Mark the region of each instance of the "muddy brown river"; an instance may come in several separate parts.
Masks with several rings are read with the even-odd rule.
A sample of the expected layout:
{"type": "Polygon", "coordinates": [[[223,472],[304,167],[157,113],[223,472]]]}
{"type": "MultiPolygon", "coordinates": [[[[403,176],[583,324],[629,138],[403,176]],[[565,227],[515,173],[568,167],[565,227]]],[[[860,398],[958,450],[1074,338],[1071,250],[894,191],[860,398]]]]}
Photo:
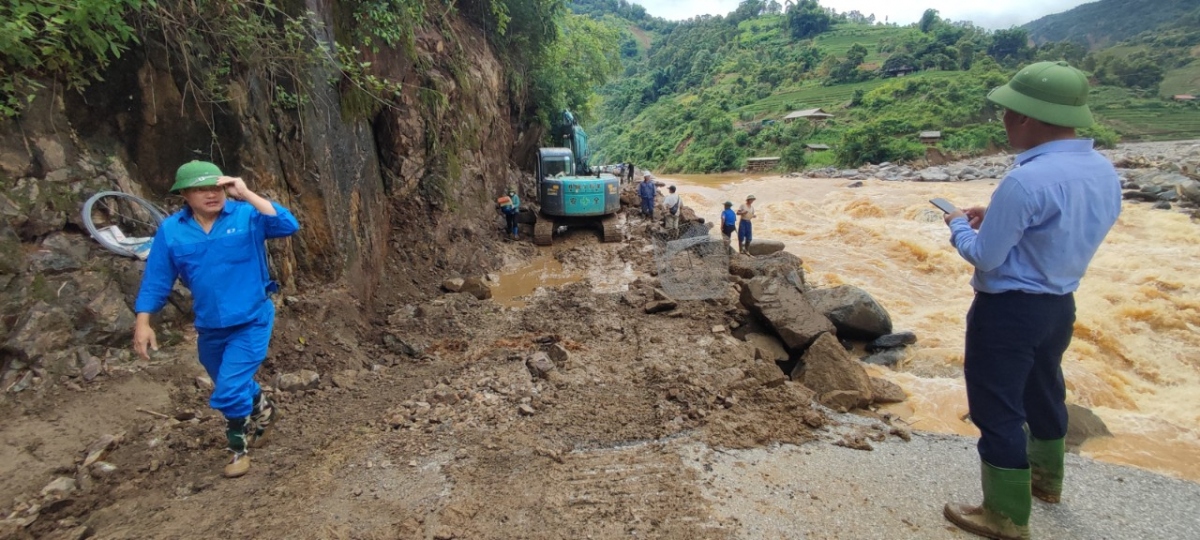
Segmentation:
{"type": "MultiPolygon", "coordinates": [[[[941,196],[963,207],[987,203],[997,180],[950,183],[924,183],[865,181],[861,188],[847,188],[848,180],[769,177],[751,179],[741,175],[683,175],[660,179],[678,185],[686,203],[708,219],[716,219],[726,199],[739,205],[749,193],[757,196],[756,238],[780,240],[803,259],[807,276],[816,286],[851,284],[868,291],[890,311],[896,330],[914,330],[920,340],[896,371],[880,367],[874,371],[903,386],[911,398],[891,409],[922,430],[978,436],[974,427],[961,419],[968,412],[962,375],[964,318],[972,298],[971,268],[948,243],[948,230],[927,200],[941,196]]],[[[1200,384],[1200,274],[1195,269],[1200,256],[1200,227],[1180,213],[1152,209],[1147,205],[1126,203],[1121,217],[1096,256],[1077,294],[1078,313],[1074,339],[1063,364],[1068,387],[1068,401],[1094,409],[1116,436],[1088,441],[1081,453],[1100,460],[1137,466],[1200,482],[1200,384]]]]}

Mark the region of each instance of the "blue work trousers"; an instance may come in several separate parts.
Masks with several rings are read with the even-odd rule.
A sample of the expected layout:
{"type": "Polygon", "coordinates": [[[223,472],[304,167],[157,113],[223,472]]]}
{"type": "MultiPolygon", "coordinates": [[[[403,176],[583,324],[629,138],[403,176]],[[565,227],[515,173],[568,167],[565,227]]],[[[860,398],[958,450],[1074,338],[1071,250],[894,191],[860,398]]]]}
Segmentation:
{"type": "Polygon", "coordinates": [[[738,230],[738,235],[739,245],[744,245],[748,246],[752,240],[752,221],[742,219],[739,223],[738,230]]]}
{"type": "Polygon", "coordinates": [[[1053,440],[1065,437],[1067,426],[1064,379],[1061,367],[1062,356],[1071,341],[1075,314],[1074,295],[1033,294],[1013,291],[996,294],[977,292],[967,316],[966,342],[964,370],[971,419],[982,432],[977,447],[982,460],[993,466],[1014,469],[1028,468],[1025,425],[1033,437],[1042,440],[1053,440]]]}
{"type": "Polygon", "coordinates": [[[200,361],[214,383],[214,389],[210,398],[210,406],[223,414],[226,418],[239,419],[251,416],[253,401],[260,391],[258,383],[254,380],[254,376],[266,357],[274,323],[275,307],[268,299],[264,304],[258,316],[251,322],[227,328],[211,329],[198,329],[197,347],[200,361]]]}
{"type": "Polygon", "coordinates": [[[641,214],[648,216],[653,216],[654,204],[655,199],[652,197],[642,197],[641,200],[641,214]]]}

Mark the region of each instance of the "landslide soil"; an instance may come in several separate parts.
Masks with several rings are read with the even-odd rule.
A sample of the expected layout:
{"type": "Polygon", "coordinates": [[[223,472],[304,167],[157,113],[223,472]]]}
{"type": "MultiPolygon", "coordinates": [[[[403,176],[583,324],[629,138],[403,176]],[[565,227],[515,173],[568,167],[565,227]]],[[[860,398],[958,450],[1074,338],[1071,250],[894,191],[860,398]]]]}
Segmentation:
{"type": "MultiPolygon", "coordinates": [[[[191,342],[158,352],[150,362],[113,363],[92,383],[56,381],[2,404],[5,480],[0,491],[0,517],[38,515],[28,527],[0,531],[0,537],[35,538],[85,533],[94,538],[606,538],[637,536],[698,539],[730,537],[738,523],[713,517],[694,468],[683,466],[680,447],[700,442],[718,450],[828,439],[830,419],[812,406],[810,390],[782,378],[776,364],[756,359],[755,347],[718,328],[751,324],[732,283],[725,298],[681,303],[674,311],[648,316],[642,308],[655,297],[652,256],[645,223],[629,217],[627,242],[601,245],[591,232],[571,232],[549,250],[570,272],[584,276],[625,272],[633,281],[599,288],[591,278],[532,296],[517,309],[437,289],[443,278],[396,266],[391,272],[423,294],[384,296],[370,313],[340,290],[302,290],[282,299],[271,352],[259,375],[267,385],[279,374],[309,369],[322,375],[317,389],[274,393],[283,413],[266,447],[252,452],[253,465],[247,477],[231,480],[219,476],[226,458],[222,419],[207,406],[208,391],[195,384],[201,371],[191,342]],[[121,442],[105,459],[117,468],[104,478],[78,472],[87,446],[103,434],[121,435],[121,442]],[[38,490],[56,476],[77,476],[81,489],[62,498],[39,496],[38,490]],[[539,377],[526,363],[538,351],[551,351],[555,369],[539,377]]],[[[512,266],[546,253],[524,243],[498,245],[512,266]]]]}

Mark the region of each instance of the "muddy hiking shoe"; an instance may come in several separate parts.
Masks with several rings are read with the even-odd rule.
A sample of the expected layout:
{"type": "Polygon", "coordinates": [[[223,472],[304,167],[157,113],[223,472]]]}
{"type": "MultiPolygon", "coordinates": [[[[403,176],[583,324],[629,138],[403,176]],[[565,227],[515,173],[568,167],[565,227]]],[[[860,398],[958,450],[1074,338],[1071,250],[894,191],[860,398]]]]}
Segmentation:
{"type": "Polygon", "coordinates": [[[224,468],[224,477],[229,478],[236,478],[244,475],[250,469],[250,459],[248,455],[248,417],[239,419],[227,419],[227,428],[226,433],[228,441],[228,450],[233,453],[232,459],[224,468]]]}
{"type": "Polygon", "coordinates": [[[272,423],[280,417],[280,414],[274,403],[263,393],[259,393],[255,399],[252,413],[249,419],[249,425],[248,430],[251,434],[248,445],[252,448],[259,448],[265,445],[268,440],[268,429],[272,423]]]}

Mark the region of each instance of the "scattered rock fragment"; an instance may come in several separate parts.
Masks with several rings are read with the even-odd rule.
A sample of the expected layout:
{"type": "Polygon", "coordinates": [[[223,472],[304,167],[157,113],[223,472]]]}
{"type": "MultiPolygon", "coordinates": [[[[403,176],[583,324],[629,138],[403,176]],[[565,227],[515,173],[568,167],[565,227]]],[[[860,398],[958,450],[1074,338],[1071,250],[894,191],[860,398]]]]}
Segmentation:
{"type": "Polygon", "coordinates": [[[656,301],[652,301],[646,304],[643,311],[647,314],[655,314],[670,311],[676,309],[677,305],[676,301],[666,300],[658,300],[656,301]]]}
{"type": "Polygon", "coordinates": [[[915,344],[917,340],[917,336],[911,331],[894,333],[879,337],[866,346],[867,352],[877,352],[883,350],[892,349],[915,344]]]}
{"type": "Polygon", "coordinates": [[[879,404],[899,403],[906,400],[907,396],[900,386],[888,380],[875,377],[869,377],[872,391],[873,402],[879,404]]]}
{"type": "MultiPolygon", "coordinates": [[[[832,334],[826,333],[821,335],[805,353],[792,376],[793,380],[799,380],[806,386],[822,396],[821,400],[824,404],[826,394],[840,391],[857,393],[856,400],[850,408],[867,406],[871,402],[872,392],[870,380],[861,364],[846,351],[832,334]]],[[[836,396],[839,404],[848,399],[845,395],[840,394],[836,396]]]]}
{"type": "Polygon", "coordinates": [[[538,351],[529,356],[526,360],[526,366],[533,376],[539,378],[548,378],[550,373],[556,369],[555,363],[550,358],[548,354],[544,352],[538,351]]]}
{"type": "Polygon", "coordinates": [[[315,389],[319,385],[320,377],[318,373],[310,370],[301,370],[296,373],[285,373],[278,376],[275,386],[280,390],[286,392],[292,392],[304,390],[315,389]]]}

